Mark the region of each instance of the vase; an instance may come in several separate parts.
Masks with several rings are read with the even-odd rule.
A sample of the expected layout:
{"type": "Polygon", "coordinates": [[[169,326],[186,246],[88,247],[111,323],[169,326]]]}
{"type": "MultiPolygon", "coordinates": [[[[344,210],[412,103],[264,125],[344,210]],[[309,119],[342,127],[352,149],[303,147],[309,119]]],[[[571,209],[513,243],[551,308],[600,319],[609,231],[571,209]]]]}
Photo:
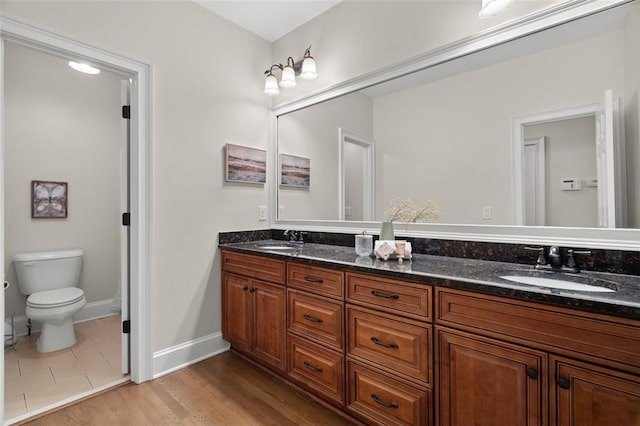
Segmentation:
{"type": "Polygon", "coordinates": [[[391,240],[391,241],[395,240],[393,222],[388,222],[386,221],[381,223],[380,238],[380,240],[391,240]]]}

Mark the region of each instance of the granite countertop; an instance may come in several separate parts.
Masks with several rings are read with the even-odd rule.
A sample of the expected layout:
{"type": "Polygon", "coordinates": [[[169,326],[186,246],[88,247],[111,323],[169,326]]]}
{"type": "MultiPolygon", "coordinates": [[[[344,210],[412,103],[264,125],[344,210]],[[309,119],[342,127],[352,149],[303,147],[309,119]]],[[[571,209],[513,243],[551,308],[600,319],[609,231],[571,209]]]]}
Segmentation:
{"type": "Polygon", "coordinates": [[[640,276],[583,271],[577,274],[537,271],[532,265],[417,254],[413,254],[412,259],[400,263],[396,260],[383,261],[372,257],[358,257],[352,247],[307,243],[289,250],[268,249],[264,247],[285,245],[288,243],[277,240],[263,240],[259,241],[227,244],[221,244],[220,248],[240,252],[265,255],[276,258],[299,261],[320,266],[332,266],[339,265],[345,269],[357,272],[367,272],[389,277],[500,296],[572,308],[640,320],[640,276]],[[500,277],[507,275],[515,275],[520,277],[533,276],[555,279],[566,279],[570,281],[612,288],[615,292],[597,292],[553,289],[513,282],[500,277]]]}

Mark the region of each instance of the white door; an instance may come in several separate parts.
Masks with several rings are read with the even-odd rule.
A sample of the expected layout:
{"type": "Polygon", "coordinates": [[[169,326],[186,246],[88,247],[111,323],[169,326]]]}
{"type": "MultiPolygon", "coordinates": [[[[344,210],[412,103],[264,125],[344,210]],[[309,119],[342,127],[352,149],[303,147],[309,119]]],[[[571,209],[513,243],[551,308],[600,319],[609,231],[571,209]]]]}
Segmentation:
{"type": "Polygon", "coordinates": [[[596,117],[596,150],[597,172],[598,226],[612,228],[627,227],[626,175],[625,148],[619,103],[619,99],[614,97],[612,90],[606,90],[600,110],[596,117]]]}
{"type": "MultiPolygon", "coordinates": [[[[120,179],[120,211],[124,214],[130,212],[130,195],[129,191],[130,171],[130,119],[124,118],[124,107],[123,109],[123,117],[121,121],[121,132],[120,179]]],[[[119,291],[121,298],[120,308],[121,310],[121,319],[123,324],[128,323],[129,319],[129,292],[130,270],[129,259],[130,243],[130,227],[122,225],[120,233],[120,287],[119,291]]],[[[121,327],[122,369],[122,374],[128,374],[130,369],[129,364],[129,333],[125,333],[121,327]]],[[[130,80],[121,80],[121,101],[123,106],[130,106],[130,80]]]]}
{"type": "Polygon", "coordinates": [[[545,220],[545,137],[526,139],[524,142],[524,226],[545,226],[545,220]]]}

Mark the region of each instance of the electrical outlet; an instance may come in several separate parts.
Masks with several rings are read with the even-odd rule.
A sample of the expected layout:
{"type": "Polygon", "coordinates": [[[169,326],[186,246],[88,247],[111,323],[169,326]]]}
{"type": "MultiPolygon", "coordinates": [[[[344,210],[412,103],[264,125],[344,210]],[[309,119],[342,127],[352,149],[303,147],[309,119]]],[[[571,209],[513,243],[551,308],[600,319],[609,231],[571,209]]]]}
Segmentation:
{"type": "Polygon", "coordinates": [[[487,220],[492,219],[492,210],[491,206],[483,206],[482,209],[482,218],[483,220],[487,220]]]}
{"type": "Polygon", "coordinates": [[[352,216],[352,207],[350,206],[345,206],[345,217],[349,217],[352,216]]]}
{"type": "Polygon", "coordinates": [[[261,221],[266,221],[267,219],[267,206],[261,205],[258,206],[259,210],[258,220],[261,221]]]}
{"type": "Polygon", "coordinates": [[[278,211],[278,219],[284,219],[284,213],[285,209],[284,206],[279,206],[278,211]]]}

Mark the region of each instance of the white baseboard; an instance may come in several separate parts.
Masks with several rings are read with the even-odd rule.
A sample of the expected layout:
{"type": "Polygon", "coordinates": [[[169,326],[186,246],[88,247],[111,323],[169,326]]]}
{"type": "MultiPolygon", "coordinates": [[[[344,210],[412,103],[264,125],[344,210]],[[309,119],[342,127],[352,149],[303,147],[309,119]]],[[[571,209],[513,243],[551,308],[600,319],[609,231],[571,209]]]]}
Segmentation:
{"type": "Polygon", "coordinates": [[[153,379],[157,378],[193,364],[215,355],[229,350],[230,344],[223,339],[221,331],[153,353],[153,379]]]}
{"type": "MultiPolygon", "coordinates": [[[[112,304],[112,298],[100,301],[87,303],[74,317],[74,323],[77,323],[109,316],[116,314],[111,310],[112,304]]],[[[27,322],[27,317],[24,315],[14,317],[14,327],[16,336],[21,336],[26,335],[28,331],[26,326],[27,322]]],[[[40,322],[32,322],[32,332],[39,332],[42,326],[40,322]]],[[[5,324],[10,323],[11,319],[5,319],[5,324]]]]}

